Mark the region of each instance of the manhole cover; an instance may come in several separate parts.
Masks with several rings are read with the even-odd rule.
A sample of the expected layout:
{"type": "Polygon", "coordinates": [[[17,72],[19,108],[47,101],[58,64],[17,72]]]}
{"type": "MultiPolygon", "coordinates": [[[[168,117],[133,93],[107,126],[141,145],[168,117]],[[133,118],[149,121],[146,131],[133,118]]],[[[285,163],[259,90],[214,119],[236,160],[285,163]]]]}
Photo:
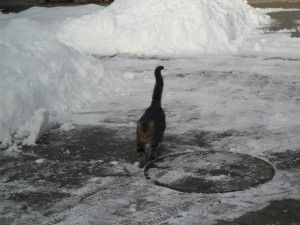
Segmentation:
{"type": "Polygon", "coordinates": [[[220,193],[238,191],[253,187],[266,182],[272,179],[275,172],[273,167],[264,160],[244,154],[228,152],[222,152],[202,151],[200,152],[190,152],[174,154],[159,158],[149,163],[145,168],[144,173],[147,179],[151,180],[157,185],[183,192],[212,193],[220,193]]]}

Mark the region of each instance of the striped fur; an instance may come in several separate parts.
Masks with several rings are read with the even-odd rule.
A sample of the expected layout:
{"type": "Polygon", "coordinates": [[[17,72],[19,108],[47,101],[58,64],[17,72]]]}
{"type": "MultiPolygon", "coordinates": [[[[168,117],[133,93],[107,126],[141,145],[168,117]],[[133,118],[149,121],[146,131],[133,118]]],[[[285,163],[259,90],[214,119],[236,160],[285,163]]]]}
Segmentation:
{"type": "Polygon", "coordinates": [[[158,144],[162,141],[164,132],[166,127],[165,116],[164,112],[161,106],[161,100],[163,88],[163,79],[161,74],[161,70],[165,68],[159,65],[155,70],[154,75],[155,73],[156,82],[153,93],[151,105],[148,107],[143,115],[137,123],[137,149],[139,160],[139,166],[140,168],[144,167],[146,161],[145,158],[145,148],[147,144],[150,144],[151,149],[150,158],[148,159],[153,160],[157,155],[157,150],[158,144]]]}

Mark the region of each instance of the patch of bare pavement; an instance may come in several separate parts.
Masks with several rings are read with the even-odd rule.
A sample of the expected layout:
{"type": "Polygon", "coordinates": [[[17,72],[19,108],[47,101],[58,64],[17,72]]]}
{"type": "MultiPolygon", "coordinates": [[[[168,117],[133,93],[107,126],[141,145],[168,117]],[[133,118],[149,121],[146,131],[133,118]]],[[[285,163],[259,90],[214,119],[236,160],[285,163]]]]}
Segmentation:
{"type": "Polygon", "coordinates": [[[265,8],[300,8],[300,1],[298,0],[248,0],[248,3],[254,7],[265,8]]]}
{"type": "Polygon", "coordinates": [[[248,213],[232,221],[220,221],[215,225],[300,225],[300,201],[293,199],[284,199],[279,201],[270,201],[270,205],[258,211],[248,213]]]}
{"type": "Polygon", "coordinates": [[[100,177],[113,176],[128,176],[126,170],[120,170],[114,173],[109,169],[114,166],[110,162],[119,161],[125,161],[133,164],[135,157],[133,135],[129,135],[129,139],[117,135],[123,130],[115,130],[102,127],[80,127],[71,131],[62,131],[58,128],[52,129],[40,140],[36,146],[23,146],[22,153],[15,157],[3,154],[0,158],[0,166],[1,164],[0,177],[7,182],[26,180],[30,183],[37,183],[35,184],[45,183],[50,184],[55,187],[62,187],[69,188],[81,186],[86,180],[94,176],[100,177]]]}
{"type": "Polygon", "coordinates": [[[300,2],[285,2],[279,1],[275,2],[267,3],[263,1],[250,1],[251,5],[255,7],[262,8],[284,8],[291,9],[287,11],[282,10],[284,11],[271,12],[267,14],[273,19],[273,20],[271,24],[263,29],[267,32],[274,32],[286,29],[289,33],[290,31],[291,37],[295,38],[300,37],[299,25],[300,15],[300,2]],[[296,10],[291,10],[294,9],[296,10]]]}
{"type": "Polygon", "coordinates": [[[299,24],[300,16],[300,10],[296,10],[294,11],[285,11],[275,12],[269,13],[269,14],[273,20],[273,21],[267,29],[266,27],[266,30],[271,32],[278,31],[286,29],[289,30],[294,30],[291,32],[291,37],[295,38],[300,37],[300,31],[298,27],[300,26],[299,24]]]}

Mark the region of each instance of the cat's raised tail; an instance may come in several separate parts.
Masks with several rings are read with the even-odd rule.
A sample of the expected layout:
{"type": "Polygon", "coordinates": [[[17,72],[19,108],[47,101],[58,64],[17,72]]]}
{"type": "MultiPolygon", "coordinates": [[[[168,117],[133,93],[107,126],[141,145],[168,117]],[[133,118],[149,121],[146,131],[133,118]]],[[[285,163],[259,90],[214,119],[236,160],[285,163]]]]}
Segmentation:
{"type": "Polygon", "coordinates": [[[161,70],[165,69],[164,68],[163,66],[157,66],[154,73],[155,74],[156,82],[153,93],[151,105],[152,106],[158,105],[159,107],[161,104],[161,100],[163,89],[163,79],[161,74],[161,70]]]}

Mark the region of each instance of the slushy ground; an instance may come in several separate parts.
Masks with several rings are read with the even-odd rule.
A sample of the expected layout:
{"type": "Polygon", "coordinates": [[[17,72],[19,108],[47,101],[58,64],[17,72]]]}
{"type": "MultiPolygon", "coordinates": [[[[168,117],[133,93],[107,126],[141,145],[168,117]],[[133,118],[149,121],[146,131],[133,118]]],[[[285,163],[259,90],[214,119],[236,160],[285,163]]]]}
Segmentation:
{"type": "MultiPolygon", "coordinates": [[[[210,215],[202,217],[203,221],[198,224],[211,224],[213,219],[218,218],[218,224],[259,224],[263,225],[272,224],[286,225],[299,224],[299,214],[300,200],[292,198],[293,189],[284,187],[288,183],[297,189],[299,181],[295,174],[300,168],[299,151],[289,150],[279,153],[266,152],[262,158],[276,168],[275,177],[265,185],[258,183],[247,191],[231,192],[223,194],[203,194],[183,193],[175,191],[146,182],[141,170],[132,165],[136,159],[134,133],[134,127],[120,127],[116,128],[101,126],[79,126],[71,131],[62,131],[57,128],[53,128],[36,147],[27,147],[23,149],[23,154],[17,158],[11,157],[1,157],[1,197],[5,206],[1,213],[0,221],[3,225],[12,224],[110,224],[109,219],[115,224],[159,224],[171,218],[172,220],[181,219],[188,224],[196,224],[194,220],[184,220],[185,213],[196,207],[200,212],[205,212],[202,206],[209,205],[210,215]],[[248,199],[253,194],[254,198],[261,197],[270,200],[269,205],[258,210],[254,209],[232,221],[223,220],[220,216],[225,212],[230,213],[237,208],[236,204],[254,204],[253,199],[248,199]],[[268,186],[276,184],[283,185],[276,191],[268,190],[268,186]],[[280,195],[284,199],[276,200],[280,195]],[[35,161],[43,158],[43,162],[35,161]],[[100,216],[97,211],[105,214],[100,216]],[[242,198],[245,194],[246,201],[242,198]]],[[[165,155],[178,152],[183,152],[188,149],[202,151],[203,149],[213,151],[225,150],[232,146],[232,142],[242,142],[254,137],[262,140],[271,134],[242,133],[237,131],[217,132],[205,132],[193,131],[178,137],[167,134],[160,154],[165,155]]],[[[252,170],[264,170],[255,160],[251,166],[252,170]]],[[[238,169],[244,162],[240,161],[235,165],[238,169]]]]}

